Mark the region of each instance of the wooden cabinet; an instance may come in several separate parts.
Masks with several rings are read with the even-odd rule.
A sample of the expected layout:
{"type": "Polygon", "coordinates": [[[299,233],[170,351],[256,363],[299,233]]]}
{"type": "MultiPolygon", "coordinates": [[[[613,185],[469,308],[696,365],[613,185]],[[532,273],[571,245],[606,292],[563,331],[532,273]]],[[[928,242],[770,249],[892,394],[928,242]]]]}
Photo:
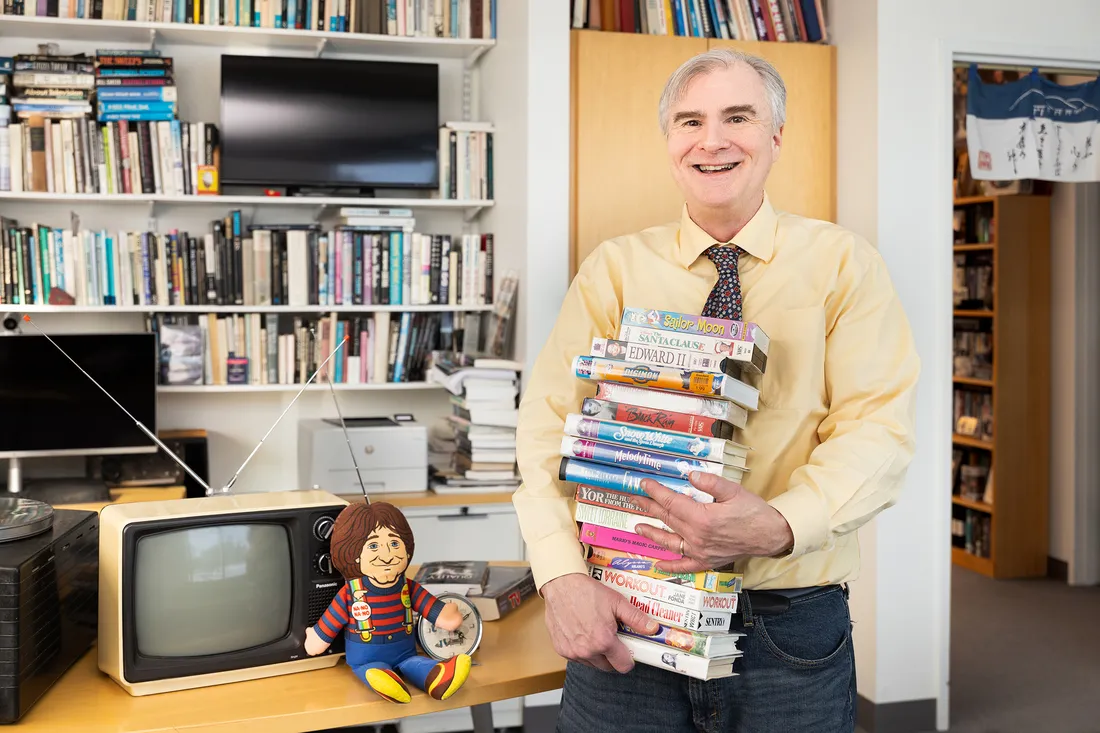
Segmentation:
{"type": "Polygon", "coordinates": [[[787,118],[781,155],[771,174],[766,188],[775,207],[795,213],[835,221],[836,135],[835,47],[820,44],[747,42],[583,30],[572,30],[572,146],[571,276],[586,256],[604,239],[678,219],[683,200],[670,175],[664,140],[658,127],[658,102],[667,78],[685,60],[710,48],[731,47],[766,58],[776,66],[787,87],[787,118]]]}
{"type": "Polygon", "coordinates": [[[994,578],[1039,577],[1047,574],[1050,410],[1051,309],[1050,198],[1045,196],[999,196],[955,199],[955,252],[952,477],[952,554],[954,563],[994,578]]]}

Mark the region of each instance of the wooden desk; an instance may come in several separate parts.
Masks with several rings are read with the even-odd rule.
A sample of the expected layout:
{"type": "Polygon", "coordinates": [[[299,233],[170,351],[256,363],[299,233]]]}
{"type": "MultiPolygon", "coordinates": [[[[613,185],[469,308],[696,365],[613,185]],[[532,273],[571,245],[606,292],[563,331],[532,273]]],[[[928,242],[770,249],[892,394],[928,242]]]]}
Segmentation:
{"type": "Polygon", "coordinates": [[[412,702],[405,704],[388,703],[354,677],[343,659],[335,667],[272,678],[134,698],[98,669],[96,648],[92,647],[13,729],[19,733],[302,733],[336,727],[377,723],[420,714],[472,706],[476,733],[493,731],[489,703],[561,688],[564,682],[565,661],[553,651],[543,619],[543,601],[534,595],[501,621],[486,622],[482,644],[473,657],[476,663],[463,687],[445,702],[436,701],[414,688],[412,702]]]}

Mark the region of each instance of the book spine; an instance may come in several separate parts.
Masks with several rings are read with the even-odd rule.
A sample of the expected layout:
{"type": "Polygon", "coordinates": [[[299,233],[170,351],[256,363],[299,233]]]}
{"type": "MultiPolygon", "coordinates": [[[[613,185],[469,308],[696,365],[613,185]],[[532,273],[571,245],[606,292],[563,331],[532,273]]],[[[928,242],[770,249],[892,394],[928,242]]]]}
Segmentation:
{"type": "Polygon", "coordinates": [[[599,399],[628,403],[643,407],[666,410],[715,418],[727,421],[737,427],[744,427],[747,423],[747,409],[728,400],[711,398],[685,392],[658,391],[627,384],[611,382],[600,382],[597,386],[595,397],[599,399]]]}
{"type": "Polygon", "coordinates": [[[626,625],[620,625],[620,631],[629,635],[680,650],[689,654],[705,658],[716,656],[711,649],[711,637],[702,632],[689,630],[666,624],[659,624],[658,631],[651,635],[645,634],[626,625]]]}
{"type": "Polygon", "coordinates": [[[576,377],[593,381],[609,381],[677,392],[687,392],[709,397],[735,399],[748,409],[755,409],[757,390],[726,375],[693,370],[643,364],[628,364],[590,355],[576,355],[573,361],[573,370],[576,377]]]}
{"type": "Polygon", "coordinates": [[[680,553],[670,551],[662,546],[634,533],[599,526],[588,523],[582,523],[580,534],[581,541],[596,547],[639,553],[655,560],[676,560],[684,558],[680,553]]]}
{"type": "Polygon", "coordinates": [[[633,593],[624,589],[616,588],[630,603],[647,614],[672,626],[685,630],[711,632],[727,632],[731,629],[733,614],[729,612],[701,611],[665,603],[647,596],[633,593]]]}
{"type": "Polygon", "coordinates": [[[564,431],[567,435],[621,445],[647,449],[682,457],[701,460],[720,461],[724,454],[726,440],[651,428],[608,421],[571,413],[566,416],[564,431]]]}
{"type": "Polygon", "coordinates": [[[585,504],[641,515],[641,510],[630,501],[627,495],[616,491],[579,484],[575,496],[576,500],[585,504]]]}
{"type": "Polygon", "coordinates": [[[559,475],[560,480],[568,481],[605,488],[629,494],[646,495],[641,486],[642,480],[648,478],[660,481],[662,485],[701,503],[713,503],[713,496],[694,487],[688,481],[669,477],[660,477],[650,473],[625,470],[621,468],[594,463],[573,458],[563,457],[560,462],[559,475]]]}
{"type": "Polygon", "coordinates": [[[636,662],[675,672],[696,679],[708,679],[710,660],[703,657],[669,649],[664,645],[620,631],[617,635],[630,652],[636,662]]]}
{"type": "Polygon", "coordinates": [[[678,456],[666,455],[642,449],[625,448],[619,445],[599,442],[567,435],[561,438],[560,453],[564,456],[575,457],[615,466],[653,472],[663,476],[687,479],[693,470],[722,476],[724,466],[719,463],[678,456]]]}
{"type": "Polygon", "coordinates": [[[586,545],[586,559],[588,563],[606,568],[645,576],[659,580],[674,580],[696,590],[730,594],[740,592],[743,578],[742,574],[738,573],[711,571],[685,572],[669,572],[656,567],[657,560],[634,553],[613,549],[586,545]]]}
{"type": "MultiPolygon", "coordinates": [[[[590,356],[626,363],[649,364],[672,368],[724,373],[724,364],[728,361],[720,356],[690,350],[670,348],[614,339],[594,337],[590,349],[590,356]]],[[[728,368],[734,369],[732,362],[728,368]]]]}
{"type": "Polygon", "coordinates": [[[661,521],[643,514],[620,509],[615,507],[605,506],[595,502],[589,503],[580,499],[581,490],[588,487],[579,487],[576,506],[574,512],[574,519],[579,522],[632,533],[636,533],[637,527],[644,524],[669,531],[668,527],[661,521]]]}
{"type": "Polygon", "coordinates": [[[587,418],[632,424],[644,427],[728,440],[733,438],[733,426],[729,423],[715,418],[644,407],[586,397],[582,403],[581,413],[587,418]]]}
{"type": "Polygon", "coordinates": [[[766,354],[769,340],[762,328],[756,323],[714,318],[676,312],[627,307],[623,310],[621,325],[632,325],[658,329],[676,333],[715,337],[723,339],[751,341],[758,344],[766,354]]]}

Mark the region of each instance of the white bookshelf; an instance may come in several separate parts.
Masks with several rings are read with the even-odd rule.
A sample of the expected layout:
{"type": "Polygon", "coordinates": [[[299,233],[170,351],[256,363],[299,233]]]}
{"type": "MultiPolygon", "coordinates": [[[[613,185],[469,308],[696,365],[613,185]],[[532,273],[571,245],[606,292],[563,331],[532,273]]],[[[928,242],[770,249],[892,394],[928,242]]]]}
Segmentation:
{"type": "Polygon", "coordinates": [[[309,305],[300,306],[280,305],[182,305],[160,306],[149,305],[123,306],[110,306],[21,305],[0,306],[4,310],[20,313],[96,314],[117,313],[149,313],[176,314],[195,313],[202,314],[213,313],[217,314],[256,313],[320,314],[324,313],[421,312],[456,313],[461,312],[474,313],[492,311],[493,305],[429,305],[309,305]]]}
{"type": "Polygon", "coordinates": [[[106,42],[144,47],[160,45],[237,46],[278,50],[307,50],[337,53],[383,55],[394,58],[458,58],[472,64],[487,50],[495,45],[494,39],[462,39],[383,35],[309,30],[197,25],[193,24],[51,18],[0,15],[0,36],[14,38],[40,38],[46,36],[58,41],[106,42]]]}
{"type": "Polygon", "coordinates": [[[257,206],[270,207],[309,207],[324,208],[342,206],[352,206],[376,208],[403,208],[427,210],[461,211],[471,218],[495,203],[491,200],[466,200],[422,197],[414,198],[331,197],[309,196],[217,195],[114,194],[23,192],[0,191],[0,202],[5,201],[46,204],[145,205],[249,207],[257,206]]]}
{"type": "MultiPolygon", "coordinates": [[[[296,393],[302,390],[303,384],[262,384],[192,385],[162,385],[157,388],[158,393],[165,394],[198,393],[275,393],[279,392],[296,393]]],[[[404,391],[441,390],[443,385],[426,382],[408,382],[390,383],[381,383],[349,384],[343,383],[331,385],[334,390],[340,392],[404,391]]],[[[330,387],[327,383],[319,383],[315,381],[305,387],[305,391],[329,391],[330,387]]]]}

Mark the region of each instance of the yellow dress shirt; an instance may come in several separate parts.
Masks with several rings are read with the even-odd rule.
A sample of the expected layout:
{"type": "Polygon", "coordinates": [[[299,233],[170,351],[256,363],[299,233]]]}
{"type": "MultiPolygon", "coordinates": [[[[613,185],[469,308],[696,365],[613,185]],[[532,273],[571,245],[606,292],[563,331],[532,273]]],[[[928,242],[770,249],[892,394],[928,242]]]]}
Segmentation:
{"type": "MultiPolygon", "coordinates": [[[[731,241],[744,250],[739,259],[744,320],[756,322],[771,339],[765,375],[743,374],[742,379],[760,390],[759,409],[749,413],[747,427],[733,438],[751,448],[743,487],[763,497],[788,520],[795,541],[791,553],[777,558],[753,558],[736,563],[746,589],[795,588],[849,581],[858,576],[859,552],[855,530],[896,501],[914,450],[914,404],[919,364],[909,325],[881,256],[866,240],[834,224],[775,211],[766,195],[758,212],[731,241]]],[[[592,337],[616,338],[624,306],[699,314],[717,279],[716,267],[702,253],[716,242],[690,219],[685,205],[680,221],[602,242],[580,266],[564,300],[552,333],[534,364],[520,404],[516,458],[523,482],[513,500],[538,589],[558,575],[587,572],[573,515],[575,484],[557,479],[565,415],[579,411],[583,397],[594,396],[595,383],[575,377],[570,366],[574,356],[589,353],[592,337]]]]}

